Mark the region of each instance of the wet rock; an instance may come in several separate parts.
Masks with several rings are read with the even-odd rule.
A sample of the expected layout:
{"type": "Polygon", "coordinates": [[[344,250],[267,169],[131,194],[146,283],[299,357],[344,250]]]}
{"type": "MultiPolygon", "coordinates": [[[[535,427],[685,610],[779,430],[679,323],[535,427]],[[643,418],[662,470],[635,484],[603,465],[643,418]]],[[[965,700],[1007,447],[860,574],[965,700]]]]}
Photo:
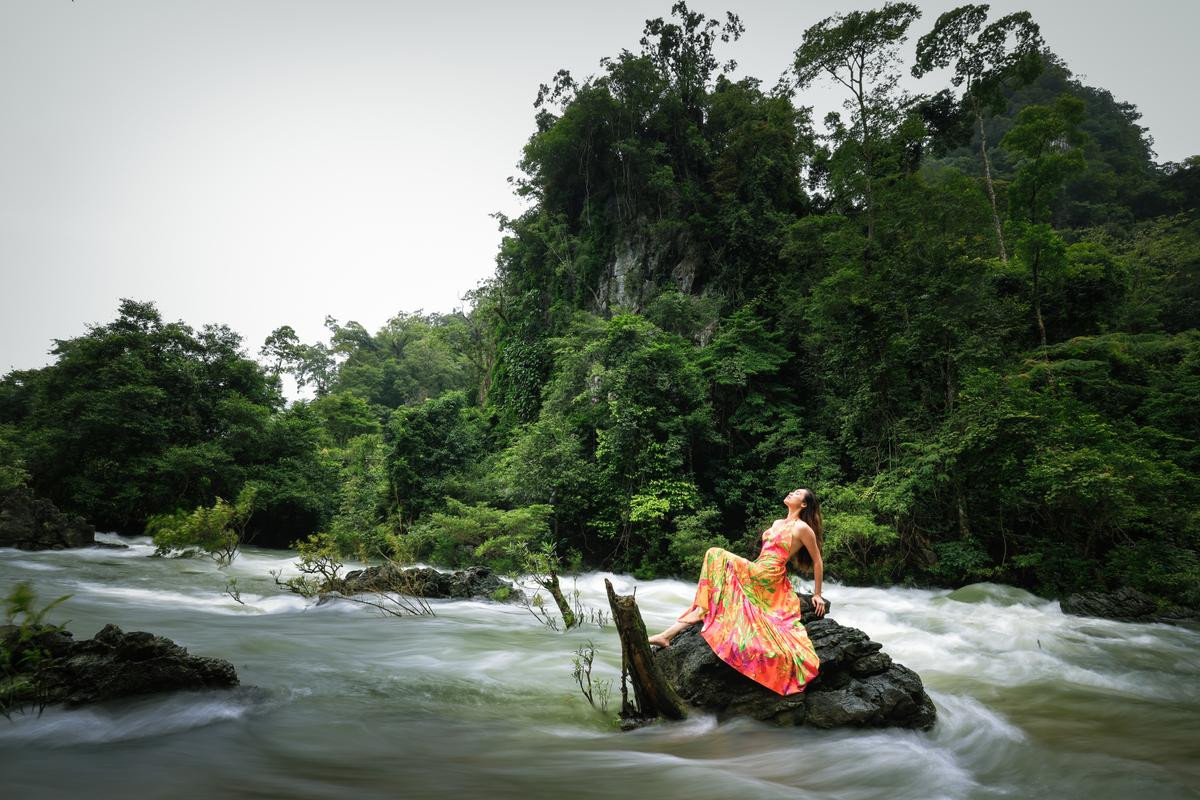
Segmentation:
{"type": "Polygon", "coordinates": [[[428,567],[397,568],[391,563],[348,572],[344,580],[345,593],[350,594],[377,591],[395,591],[426,598],[481,599],[499,600],[505,602],[520,602],[525,594],[513,584],[498,577],[489,567],[475,566],[450,573],[443,573],[428,567]]]}
{"type": "Polygon", "coordinates": [[[121,543],[109,542],[97,540],[92,546],[96,548],[109,549],[130,549],[129,545],[121,543]]]}
{"type": "MultiPolygon", "coordinates": [[[[450,597],[457,598],[485,597],[490,598],[503,588],[515,589],[513,585],[495,575],[489,568],[481,566],[473,566],[461,571],[456,571],[450,576],[449,587],[450,597]]],[[[511,598],[514,603],[517,598],[511,598]]]]}
{"type": "Polygon", "coordinates": [[[75,641],[71,632],[33,624],[31,638],[20,641],[20,627],[12,625],[0,626],[0,643],[12,657],[13,671],[8,677],[12,695],[3,698],[4,704],[10,708],[33,702],[58,703],[74,706],[121,697],[168,691],[233,687],[240,683],[231,662],[218,658],[190,655],[187,650],[167,638],[142,631],[124,632],[116,625],[108,624],[91,639],[75,641]],[[39,660],[35,650],[43,652],[39,660]]]}
{"type": "Polygon", "coordinates": [[[654,660],[681,697],[691,705],[717,714],[719,720],[741,715],[782,725],[807,725],[822,728],[843,727],[894,727],[928,730],[936,723],[936,710],[917,673],[895,662],[861,630],[840,625],[833,618],[816,616],[806,595],[801,595],[804,624],[821,662],[819,675],[798,695],[782,696],[741,674],[719,658],[700,634],[700,623],[687,627],[672,639],[669,647],[655,649],[654,660]]]}
{"type": "Polygon", "coordinates": [[[18,486],[0,493],[0,547],[13,547],[26,550],[62,549],[95,545],[95,528],[81,516],[62,512],[48,499],[37,497],[28,487],[18,486]]]}
{"type": "Polygon", "coordinates": [[[1179,606],[1166,606],[1161,608],[1152,596],[1130,587],[1123,587],[1110,591],[1091,591],[1071,594],[1059,601],[1062,612],[1074,615],[1099,617],[1121,621],[1144,622],[1158,622],[1191,625],[1200,624],[1200,611],[1179,606]]]}

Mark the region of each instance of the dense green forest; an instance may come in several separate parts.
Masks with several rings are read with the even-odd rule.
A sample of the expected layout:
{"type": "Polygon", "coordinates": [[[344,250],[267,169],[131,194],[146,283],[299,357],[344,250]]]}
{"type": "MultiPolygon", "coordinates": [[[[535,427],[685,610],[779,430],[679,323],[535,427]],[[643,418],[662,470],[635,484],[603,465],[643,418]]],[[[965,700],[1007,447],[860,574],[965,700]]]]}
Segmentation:
{"type": "Polygon", "coordinates": [[[164,322],[153,303],[122,299],[115,321],[55,344],[53,365],[8,373],[0,384],[0,490],[23,484],[104,530],[143,535],[150,521],[257,490],[247,533],[255,544],[282,546],[315,535],[344,554],[383,552],[402,538],[409,556],[449,566],[503,561],[519,548],[552,550],[564,567],[694,578],[705,549],[716,544],[753,557],[787,490],[808,485],[823,503],[826,576],[843,582],[951,586],[987,579],[1027,587],[1048,597],[1097,586],[1133,586],[1163,599],[1200,608],[1200,157],[1159,164],[1135,107],[1076,79],[1026,13],[990,18],[988,6],[963,6],[931,22],[906,2],[830,17],[797,34],[791,67],[769,90],[759,78],[730,79],[743,26],[736,15],[710,20],[677,2],[668,17],[646,21],[640,50],[601,59],[599,72],[581,80],[562,70],[540,88],[515,190],[529,206],[518,218],[494,215],[504,233],[493,276],[472,290],[468,313],[396,316],[377,332],[327,318],[328,342],[305,343],[285,324],[250,356],[229,327],[164,322]],[[815,121],[804,92],[819,81],[844,90],[845,110],[815,121]],[[288,404],[280,388],[286,372],[314,397],[288,404]],[[898,88],[904,72],[929,85],[918,95],[898,88]]]}

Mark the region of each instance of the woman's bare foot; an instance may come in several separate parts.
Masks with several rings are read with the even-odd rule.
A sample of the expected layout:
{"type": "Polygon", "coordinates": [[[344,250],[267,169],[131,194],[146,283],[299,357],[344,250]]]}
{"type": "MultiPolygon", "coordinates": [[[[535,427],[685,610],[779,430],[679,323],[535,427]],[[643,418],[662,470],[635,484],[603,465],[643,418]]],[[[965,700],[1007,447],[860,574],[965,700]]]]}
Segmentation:
{"type": "Polygon", "coordinates": [[[651,645],[656,645],[662,647],[668,647],[671,639],[682,630],[693,624],[703,621],[707,613],[707,609],[697,609],[690,614],[678,620],[668,628],[661,633],[648,637],[648,640],[651,645]]]}

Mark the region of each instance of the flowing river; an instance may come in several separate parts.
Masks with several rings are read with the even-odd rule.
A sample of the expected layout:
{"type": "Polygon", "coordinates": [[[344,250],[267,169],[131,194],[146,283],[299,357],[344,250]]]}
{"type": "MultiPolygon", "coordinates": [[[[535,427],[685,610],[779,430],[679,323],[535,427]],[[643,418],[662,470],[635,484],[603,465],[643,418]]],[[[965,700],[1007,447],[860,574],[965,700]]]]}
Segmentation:
{"type": "MultiPolygon", "coordinates": [[[[435,599],[433,617],[388,617],[365,605],[341,600],[320,605],[276,588],[270,569],[297,575],[292,552],[248,548],[225,570],[206,559],[155,559],[149,539],[99,534],[97,539],[131,544],[131,548],[30,552],[0,548],[0,590],[6,595],[15,581],[31,580],[40,606],[65,593],[73,596],[47,615],[84,640],[108,623],[167,636],[194,654],[221,657],[235,664],[241,688],[134,698],[70,710],[53,707],[0,720],[0,770],[6,797],[17,798],[427,798],[919,798],[1200,798],[1200,631],[1162,624],[1132,624],[1063,615],[1057,604],[1005,585],[978,584],[953,591],[859,588],[825,582],[833,618],[881,642],[885,652],[920,675],[939,712],[933,731],[780,729],[747,719],[718,723],[707,715],[621,733],[587,703],[571,675],[574,651],[592,639],[597,650],[592,678],[614,680],[610,711],[619,704],[619,645],[614,627],[591,624],[564,634],[550,630],[519,605],[435,599]],[[224,593],[226,575],[236,577],[244,606],[224,593]]],[[[604,577],[621,593],[634,592],[651,632],[665,627],[690,604],[696,584],[593,572],[577,577],[583,606],[607,610],[604,577]]]]}

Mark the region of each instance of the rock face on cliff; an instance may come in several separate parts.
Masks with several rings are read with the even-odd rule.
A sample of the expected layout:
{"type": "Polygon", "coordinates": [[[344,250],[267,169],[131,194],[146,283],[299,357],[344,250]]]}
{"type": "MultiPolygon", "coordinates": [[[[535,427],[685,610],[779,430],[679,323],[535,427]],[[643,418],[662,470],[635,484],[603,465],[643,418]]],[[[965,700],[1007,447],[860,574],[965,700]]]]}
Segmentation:
{"type": "Polygon", "coordinates": [[[518,588],[495,575],[488,567],[476,566],[450,573],[443,573],[428,567],[417,567],[398,569],[389,564],[348,572],[344,579],[345,585],[344,591],[348,594],[377,591],[401,591],[414,596],[426,598],[485,599],[519,602],[525,594],[518,588]]]}
{"type": "Polygon", "coordinates": [[[0,626],[0,647],[13,658],[0,700],[8,709],[29,703],[62,703],[73,706],[121,697],[173,690],[234,687],[239,683],[233,664],[223,659],[189,655],[187,650],[166,638],[141,631],[125,633],[117,625],[108,624],[91,639],[76,642],[71,633],[44,626],[33,627],[33,636],[21,642],[19,626],[0,626]],[[34,649],[42,651],[40,662],[28,656],[34,649]]]}
{"type": "Polygon", "coordinates": [[[1124,587],[1111,591],[1091,591],[1072,594],[1059,601],[1063,613],[1082,616],[1091,616],[1130,622],[1157,622],[1188,625],[1200,625],[1200,614],[1196,610],[1177,606],[1170,606],[1160,609],[1151,596],[1132,588],[1124,587]]]}
{"type": "Polygon", "coordinates": [[[741,715],[785,725],[808,725],[822,728],[849,727],[896,727],[927,730],[933,727],[937,713],[917,674],[894,661],[861,630],[843,626],[827,616],[818,618],[802,595],[806,611],[803,621],[821,662],[819,675],[801,693],[789,696],[780,695],[736,671],[718,657],[700,634],[699,622],[683,630],[672,639],[669,647],[656,649],[653,658],[675,690],[689,704],[717,714],[720,719],[741,715]]]}
{"type": "Polygon", "coordinates": [[[19,486],[4,492],[0,492],[0,547],[12,547],[27,550],[61,549],[95,545],[95,528],[79,515],[66,514],[61,511],[48,499],[36,497],[28,487],[19,486]]]}

